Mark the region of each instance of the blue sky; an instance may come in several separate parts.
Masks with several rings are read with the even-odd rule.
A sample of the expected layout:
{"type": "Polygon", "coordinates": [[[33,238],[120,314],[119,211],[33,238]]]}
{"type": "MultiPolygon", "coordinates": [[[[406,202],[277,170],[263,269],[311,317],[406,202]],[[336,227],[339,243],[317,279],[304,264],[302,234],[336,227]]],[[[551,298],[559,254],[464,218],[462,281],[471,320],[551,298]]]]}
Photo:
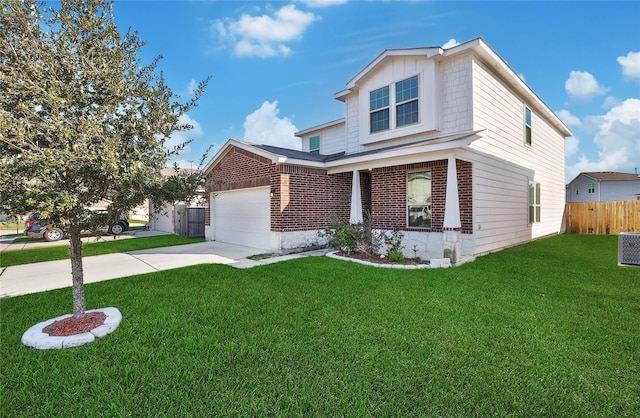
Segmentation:
{"type": "Polygon", "coordinates": [[[177,143],[188,137],[195,140],[176,160],[183,166],[197,165],[205,149],[213,143],[212,155],[230,138],[300,149],[300,142],[294,132],[344,117],[344,104],[334,99],[333,94],[344,89],[348,81],[386,49],[451,45],[482,37],[572,130],[575,135],[566,140],[567,183],[582,171],[640,171],[640,1],[513,1],[386,1],[378,0],[204,1],[116,0],[114,7],[115,20],[122,34],[131,27],[146,44],[140,57],[145,65],[158,55],[163,56],[160,66],[170,87],[185,98],[189,96],[194,83],[211,76],[207,90],[198,107],[188,113],[188,119],[196,128],[187,134],[176,135],[171,141],[177,143]]]}

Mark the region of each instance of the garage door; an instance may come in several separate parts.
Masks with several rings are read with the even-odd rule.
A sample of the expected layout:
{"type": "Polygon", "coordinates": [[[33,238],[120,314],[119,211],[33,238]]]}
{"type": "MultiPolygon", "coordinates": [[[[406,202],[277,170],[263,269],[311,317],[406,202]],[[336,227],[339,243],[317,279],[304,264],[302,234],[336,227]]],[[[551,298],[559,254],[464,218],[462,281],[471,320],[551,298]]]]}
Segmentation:
{"type": "Polygon", "coordinates": [[[215,231],[215,240],[267,250],[271,248],[270,215],[270,188],[258,188],[219,192],[213,200],[213,219],[215,231]]]}

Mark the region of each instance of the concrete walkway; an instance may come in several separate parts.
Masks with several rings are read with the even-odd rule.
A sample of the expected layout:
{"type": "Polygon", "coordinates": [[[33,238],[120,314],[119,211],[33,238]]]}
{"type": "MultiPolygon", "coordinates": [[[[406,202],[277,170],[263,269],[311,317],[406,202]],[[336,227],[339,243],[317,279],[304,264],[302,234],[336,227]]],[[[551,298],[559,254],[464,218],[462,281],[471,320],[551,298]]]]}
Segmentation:
{"type": "MultiPolygon", "coordinates": [[[[214,241],[200,243],[95,256],[83,257],[84,284],[141,274],[200,264],[226,264],[239,268],[248,268],[295,258],[326,254],[329,250],[321,250],[269,258],[258,261],[251,260],[246,257],[266,252],[263,250],[214,241]]],[[[6,267],[0,270],[0,297],[9,297],[63,288],[71,286],[71,265],[69,260],[53,261],[6,267]]]]}

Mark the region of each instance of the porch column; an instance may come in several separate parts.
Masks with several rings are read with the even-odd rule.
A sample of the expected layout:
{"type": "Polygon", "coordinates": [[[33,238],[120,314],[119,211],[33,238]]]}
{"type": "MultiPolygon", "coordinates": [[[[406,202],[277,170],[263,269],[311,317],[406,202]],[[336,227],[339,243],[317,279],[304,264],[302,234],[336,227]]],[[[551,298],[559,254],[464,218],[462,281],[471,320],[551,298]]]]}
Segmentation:
{"type": "Polygon", "coordinates": [[[443,229],[444,230],[443,239],[443,256],[450,259],[453,265],[461,261],[461,225],[459,203],[459,196],[457,182],[457,174],[455,156],[449,156],[448,162],[445,211],[443,229]]]}
{"type": "Polygon", "coordinates": [[[350,212],[350,223],[354,224],[363,222],[362,203],[361,191],[359,170],[353,170],[352,185],[351,205],[350,212]]]}
{"type": "Polygon", "coordinates": [[[452,156],[448,158],[447,182],[446,189],[446,202],[445,207],[444,222],[443,226],[445,230],[450,229],[460,229],[461,225],[459,203],[459,196],[457,182],[457,174],[455,158],[452,156]]]}

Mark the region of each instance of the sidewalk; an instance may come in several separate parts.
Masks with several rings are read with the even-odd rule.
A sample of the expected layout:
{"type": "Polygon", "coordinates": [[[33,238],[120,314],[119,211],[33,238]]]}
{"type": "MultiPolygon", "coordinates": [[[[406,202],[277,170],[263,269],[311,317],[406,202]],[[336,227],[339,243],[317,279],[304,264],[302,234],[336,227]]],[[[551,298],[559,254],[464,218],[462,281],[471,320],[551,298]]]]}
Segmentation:
{"type": "MultiPolygon", "coordinates": [[[[42,239],[29,239],[22,241],[15,242],[15,238],[24,238],[23,235],[8,234],[6,230],[0,230],[0,252],[34,248],[38,248],[54,246],[69,245],[69,239],[65,238],[54,242],[48,242],[42,239]]],[[[111,235],[95,236],[86,236],[81,238],[83,243],[89,243],[102,242],[117,239],[128,239],[138,237],[170,234],[166,232],[141,230],[130,230],[116,237],[111,235]]]]}
{"type": "MultiPolygon", "coordinates": [[[[325,249],[290,255],[278,256],[256,261],[247,258],[253,255],[264,253],[264,250],[213,241],[200,243],[95,256],[83,258],[84,284],[130,276],[200,264],[226,264],[239,268],[248,268],[300,257],[325,255],[329,250],[325,249]]],[[[0,270],[0,297],[10,297],[68,287],[72,285],[70,260],[53,261],[6,267],[0,270]]]]}

